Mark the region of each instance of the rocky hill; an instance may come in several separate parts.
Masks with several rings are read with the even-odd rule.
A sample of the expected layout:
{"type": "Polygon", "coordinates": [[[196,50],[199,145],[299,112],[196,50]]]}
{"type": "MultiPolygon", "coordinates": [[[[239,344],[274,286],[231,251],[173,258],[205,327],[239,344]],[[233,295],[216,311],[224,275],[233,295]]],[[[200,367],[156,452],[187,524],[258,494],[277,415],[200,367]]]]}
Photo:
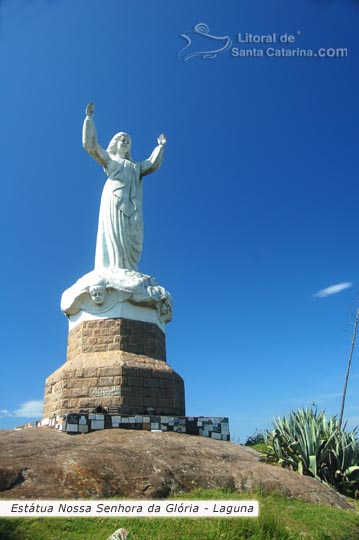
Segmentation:
{"type": "Polygon", "coordinates": [[[326,504],[345,509],[353,508],[345,499],[317,480],[259,462],[257,453],[245,447],[231,443],[175,433],[156,433],[141,431],[116,429],[100,431],[82,435],[69,435],[46,428],[31,429],[16,431],[0,430],[0,499],[46,499],[107,498],[111,497],[128,498],[161,498],[178,491],[188,491],[196,487],[212,488],[217,487],[244,492],[258,490],[276,492],[285,496],[326,504]]]}

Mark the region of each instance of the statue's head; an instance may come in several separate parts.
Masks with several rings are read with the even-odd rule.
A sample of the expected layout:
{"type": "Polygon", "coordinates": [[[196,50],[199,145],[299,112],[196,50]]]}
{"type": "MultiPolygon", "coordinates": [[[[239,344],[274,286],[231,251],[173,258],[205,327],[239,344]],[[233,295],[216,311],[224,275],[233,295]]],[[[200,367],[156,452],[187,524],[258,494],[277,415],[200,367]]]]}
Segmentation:
{"type": "Polygon", "coordinates": [[[108,145],[107,152],[122,158],[131,159],[130,153],[131,147],[131,139],[130,135],[124,132],[120,132],[115,134],[108,145]]]}
{"type": "Polygon", "coordinates": [[[105,299],[106,291],[106,287],[104,284],[98,283],[100,284],[91,285],[88,290],[90,296],[93,302],[98,305],[102,305],[105,299]]]}
{"type": "Polygon", "coordinates": [[[157,309],[158,315],[161,320],[165,322],[170,322],[172,319],[172,300],[170,296],[170,295],[163,297],[162,301],[158,304],[157,309]]]}

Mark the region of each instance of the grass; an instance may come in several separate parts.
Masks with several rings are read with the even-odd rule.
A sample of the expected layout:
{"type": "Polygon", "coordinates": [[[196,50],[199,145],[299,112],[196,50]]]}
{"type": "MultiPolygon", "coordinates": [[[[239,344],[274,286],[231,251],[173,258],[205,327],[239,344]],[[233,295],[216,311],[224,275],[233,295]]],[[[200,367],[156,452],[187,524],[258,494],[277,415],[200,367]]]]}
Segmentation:
{"type": "Polygon", "coordinates": [[[176,499],[231,499],[235,500],[246,499],[255,499],[260,501],[260,518],[89,518],[0,518],[0,540],[106,540],[118,527],[123,527],[130,531],[129,540],[185,540],[189,539],[204,540],[304,540],[357,540],[359,536],[359,513],[340,510],[325,506],[296,500],[289,500],[274,494],[239,494],[227,491],[198,489],[189,494],[176,494],[176,499]]]}
{"type": "Polygon", "coordinates": [[[264,453],[268,452],[269,450],[269,446],[265,443],[260,443],[253,445],[249,446],[249,448],[251,448],[259,452],[264,453]]]}

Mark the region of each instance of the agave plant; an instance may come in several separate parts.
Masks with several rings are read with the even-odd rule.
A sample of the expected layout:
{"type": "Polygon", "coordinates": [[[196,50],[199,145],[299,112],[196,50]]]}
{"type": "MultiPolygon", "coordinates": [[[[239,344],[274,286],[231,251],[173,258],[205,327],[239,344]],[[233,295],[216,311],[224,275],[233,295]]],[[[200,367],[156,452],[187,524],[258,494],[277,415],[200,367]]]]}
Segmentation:
{"type": "Polygon", "coordinates": [[[332,483],[334,485],[347,485],[352,484],[357,486],[359,483],[359,446],[356,437],[356,429],[348,433],[344,430],[338,430],[335,439],[330,457],[331,463],[331,471],[334,476],[332,483]]]}
{"type": "Polygon", "coordinates": [[[324,411],[318,412],[317,407],[312,407],[290,412],[288,416],[273,420],[274,431],[266,433],[266,442],[269,447],[268,457],[271,461],[275,460],[281,466],[295,470],[302,474],[312,476],[332,485],[338,489],[344,487],[353,489],[359,487],[359,448],[355,429],[349,433],[344,428],[340,428],[335,416],[328,418],[324,411]]]}

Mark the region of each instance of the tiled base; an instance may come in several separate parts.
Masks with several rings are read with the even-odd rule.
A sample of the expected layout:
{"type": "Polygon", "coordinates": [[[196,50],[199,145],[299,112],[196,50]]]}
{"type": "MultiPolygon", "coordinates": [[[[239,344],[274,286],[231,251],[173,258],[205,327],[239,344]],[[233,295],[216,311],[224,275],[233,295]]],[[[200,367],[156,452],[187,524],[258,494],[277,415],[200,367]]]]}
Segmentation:
{"type": "Polygon", "coordinates": [[[46,426],[52,428],[71,434],[80,433],[88,433],[94,431],[106,429],[129,429],[153,431],[167,431],[207,437],[214,439],[228,441],[230,440],[229,423],[228,417],[199,417],[177,416],[133,415],[124,415],[104,413],[70,413],[63,417],[58,416],[31,423],[20,427],[42,427],[46,426]]]}

